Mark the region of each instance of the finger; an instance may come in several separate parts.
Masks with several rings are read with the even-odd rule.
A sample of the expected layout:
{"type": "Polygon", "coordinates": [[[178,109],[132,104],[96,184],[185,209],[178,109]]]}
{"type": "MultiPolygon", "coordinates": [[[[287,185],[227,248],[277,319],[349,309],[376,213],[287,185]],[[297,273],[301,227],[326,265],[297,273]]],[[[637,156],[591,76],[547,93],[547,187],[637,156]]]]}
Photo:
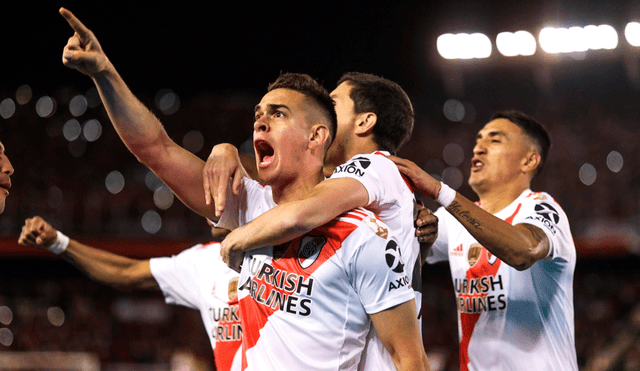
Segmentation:
{"type": "Polygon", "coordinates": [[[242,167],[239,167],[235,172],[233,178],[232,186],[232,190],[233,194],[237,196],[238,195],[243,182],[242,180],[244,176],[244,172],[242,167]]]}
{"type": "Polygon", "coordinates": [[[216,209],[215,212],[217,217],[220,217],[225,208],[226,200],[226,192],[228,185],[229,177],[223,178],[227,180],[225,181],[219,177],[215,177],[214,182],[215,196],[214,201],[216,209]]]}
{"type": "Polygon", "coordinates": [[[90,32],[88,28],[68,10],[64,8],[60,8],[59,13],[66,19],[69,24],[79,36],[83,39],[87,37],[90,32]]]}
{"type": "Polygon", "coordinates": [[[203,173],[203,184],[205,196],[205,201],[206,205],[210,205],[211,203],[211,199],[212,199],[208,172],[205,170],[203,173]]]}

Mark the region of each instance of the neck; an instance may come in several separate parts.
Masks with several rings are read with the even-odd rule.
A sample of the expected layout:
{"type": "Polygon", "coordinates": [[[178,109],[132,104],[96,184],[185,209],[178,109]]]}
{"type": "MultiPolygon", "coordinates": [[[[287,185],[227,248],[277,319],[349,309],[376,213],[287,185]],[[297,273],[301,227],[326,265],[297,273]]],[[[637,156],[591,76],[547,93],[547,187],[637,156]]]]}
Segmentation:
{"type": "Polygon", "coordinates": [[[290,178],[277,184],[271,184],[274,202],[277,204],[281,204],[287,202],[299,200],[305,198],[308,193],[319,183],[324,180],[321,166],[316,166],[313,171],[306,171],[302,170],[295,178],[290,178]]]}
{"type": "Polygon", "coordinates": [[[339,155],[325,163],[324,168],[324,173],[328,178],[336,167],[345,163],[354,156],[362,154],[369,154],[374,152],[380,150],[377,145],[370,136],[365,137],[356,137],[349,145],[344,148],[339,155]]]}
{"type": "Polygon", "coordinates": [[[478,194],[481,208],[490,213],[495,214],[508,206],[516,199],[527,189],[530,188],[530,184],[511,184],[507,183],[501,185],[495,186],[487,190],[473,190],[478,194]]]}

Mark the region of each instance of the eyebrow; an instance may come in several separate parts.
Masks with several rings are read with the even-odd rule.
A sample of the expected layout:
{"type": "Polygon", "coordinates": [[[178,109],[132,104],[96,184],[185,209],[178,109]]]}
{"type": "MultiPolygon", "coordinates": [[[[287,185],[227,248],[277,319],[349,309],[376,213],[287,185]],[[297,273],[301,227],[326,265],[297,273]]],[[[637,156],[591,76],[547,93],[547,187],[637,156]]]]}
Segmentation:
{"type": "MultiPolygon", "coordinates": [[[[489,131],[491,132],[487,133],[487,137],[497,137],[495,136],[507,137],[506,133],[502,131],[495,130],[493,131],[489,131]]],[[[476,136],[476,139],[480,139],[482,136],[483,135],[479,132],[476,136]]]]}
{"type": "MultiPolygon", "coordinates": [[[[290,111],[289,107],[283,104],[267,104],[266,106],[266,110],[271,112],[276,110],[283,109],[290,111]]],[[[258,112],[261,108],[260,104],[256,105],[254,109],[254,113],[258,112]]]]}

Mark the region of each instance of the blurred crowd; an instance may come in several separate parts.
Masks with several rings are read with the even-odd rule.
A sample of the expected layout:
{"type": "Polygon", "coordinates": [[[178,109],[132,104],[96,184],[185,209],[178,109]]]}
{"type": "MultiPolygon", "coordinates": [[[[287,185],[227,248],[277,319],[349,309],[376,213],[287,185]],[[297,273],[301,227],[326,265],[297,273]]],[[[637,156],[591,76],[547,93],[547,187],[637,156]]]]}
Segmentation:
{"type": "MultiPolygon", "coordinates": [[[[409,90],[416,112],[414,135],[397,154],[410,159],[472,199],[477,199],[466,184],[476,133],[495,110],[518,109],[532,115],[547,126],[552,136],[553,145],[545,169],[533,183],[534,191],[545,190],[558,200],[570,219],[575,238],[589,241],[611,237],[630,248],[640,246],[639,217],[639,184],[640,134],[637,129],[640,113],[637,105],[640,95],[636,90],[622,83],[617,91],[610,85],[593,87],[583,82],[565,82],[551,94],[535,90],[518,91],[497,82],[490,86],[485,79],[482,86],[468,85],[464,100],[409,90]]],[[[201,219],[185,208],[120,142],[93,88],[83,92],[69,86],[45,96],[53,102],[49,111],[41,108],[44,92],[30,91],[27,99],[12,91],[0,92],[0,138],[5,145],[16,170],[6,212],[0,220],[0,235],[16,235],[25,218],[39,213],[60,229],[83,236],[158,237],[180,238],[206,236],[206,225],[195,221],[201,219]],[[99,126],[97,135],[87,129],[97,122],[99,126]],[[6,101],[13,101],[14,110],[6,110],[6,101]],[[87,102],[78,109],[78,97],[87,102]],[[145,214],[150,225],[142,225],[145,214]]],[[[176,94],[161,90],[155,97],[138,97],[159,116],[173,140],[205,159],[214,144],[229,142],[250,152],[254,106],[262,91],[231,91],[216,93],[199,93],[181,100],[176,94]]]]}

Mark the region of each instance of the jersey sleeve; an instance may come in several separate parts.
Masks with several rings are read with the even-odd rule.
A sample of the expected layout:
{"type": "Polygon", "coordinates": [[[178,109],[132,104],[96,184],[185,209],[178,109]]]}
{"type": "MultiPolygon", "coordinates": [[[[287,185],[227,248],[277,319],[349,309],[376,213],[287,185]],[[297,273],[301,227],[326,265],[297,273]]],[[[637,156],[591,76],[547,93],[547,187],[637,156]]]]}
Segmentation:
{"type": "Polygon", "coordinates": [[[367,206],[368,209],[379,210],[387,203],[399,202],[401,198],[404,182],[395,164],[383,155],[369,154],[365,155],[356,155],[344,164],[337,167],[331,177],[332,179],[349,177],[357,180],[363,184],[367,191],[369,199],[367,206]]]}
{"type": "Polygon", "coordinates": [[[426,258],[427,263],[431,264],[448,260],[448,228],[451,216],[444,207],[439,207],[434,214],[438,217],[438,235],[436,240],[429,251],[426,258]]]}
{"type": "Polygon", "coordinates": [[[550,242],[550,250],[547,259],[562,258],[568,260],[575,254],[575,249],[566,214],[555,200],[551,197],[543,193],[536,196],[529,196],[523,204],[523,211],[514,216],[513,225],[524,223],[533,225],[541,229],[546,235],[550,242]]]}
{"type": "Polygon", "coordinates": [[[350,265],[350,272],[352,285],[359,296],[365,310],[369,314],[377,313],[416,298],[409,282],[409,278],[405,271],[398,244],[393,238],[384,239],[374,234],[367,238],[354,255],[350,265]]]}
{"type": "Polygon", "coordinates": [[[165,298],[166,304],[180,305],[195,309],[199,308],[198,304],[200,299],[200,295],[198,290],[201,279],[199,263],[204,260],[197,255],[198,250],[203,245],[196,245],[176,255],[169,257],[154,258],[150,259],[150,267],[152,275],[157,282],[165,298]]]}

